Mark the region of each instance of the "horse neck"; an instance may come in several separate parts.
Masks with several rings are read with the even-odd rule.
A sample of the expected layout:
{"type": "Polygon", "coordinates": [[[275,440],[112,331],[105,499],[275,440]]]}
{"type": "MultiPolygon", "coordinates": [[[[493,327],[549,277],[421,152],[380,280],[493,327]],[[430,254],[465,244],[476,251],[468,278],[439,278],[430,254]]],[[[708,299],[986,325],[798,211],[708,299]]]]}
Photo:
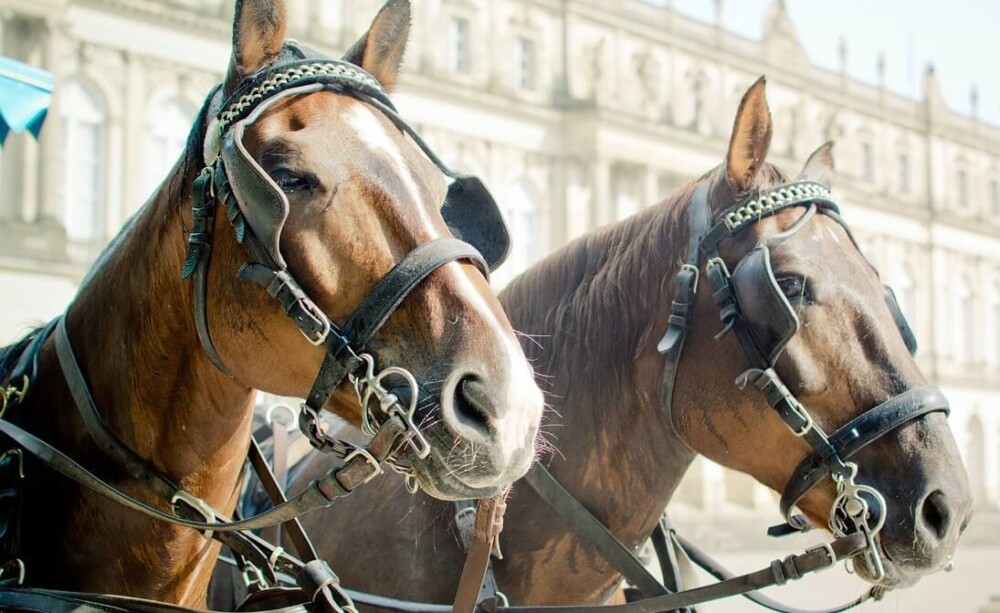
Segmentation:
{"type": "Polygon", "coordinates": [[[658,403],[663,360],[655,352],[656,334],[661,333],[677,264],[684,259],[686,224],[678,206],[660,205],[575,242],[514,282],[500,297],[515,328],[536,338],[525,347],[543,381],[549,379],[549,410],[544,431],[558,441],[549,467],[558,480],[625,542],[635,545],[650,533],[694,456],[669,425],[658,403]]]}
{"type": "Polygon", "coordinates": [[[186,241],[180,211],[190,210],[190,200],[185,198],[178,208],[174,183],[187,195],[190,182],[167,180],[156,195],[131,219],[98,260],[67,312],[67,331],[98,408],[116,435],[174,481],[223,509],[232,503],[232,493],[244,459],[255,392],[222,375],[212,366],[200,347],[194,322],[192,284],[180,276],[186,241]]]}

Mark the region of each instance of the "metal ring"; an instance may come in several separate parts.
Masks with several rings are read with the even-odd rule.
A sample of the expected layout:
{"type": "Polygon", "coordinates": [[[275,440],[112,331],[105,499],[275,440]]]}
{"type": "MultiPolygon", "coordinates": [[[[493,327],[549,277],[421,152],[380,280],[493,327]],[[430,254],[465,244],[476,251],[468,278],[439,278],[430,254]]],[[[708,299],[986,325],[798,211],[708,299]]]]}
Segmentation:
{"type": "Polygon", "coordinates": [[[276,423],[284,427],[290,433],[294,432],[297,428],[297,416],[295,411],[290,405],[283,403],[277,403],[270,406],[265,413],[265,422],[273,428],[276,423]],[[283,410],[288,415],[289,419],[287,422],[277,421],[273,418],[278,410],[283,410]]]}

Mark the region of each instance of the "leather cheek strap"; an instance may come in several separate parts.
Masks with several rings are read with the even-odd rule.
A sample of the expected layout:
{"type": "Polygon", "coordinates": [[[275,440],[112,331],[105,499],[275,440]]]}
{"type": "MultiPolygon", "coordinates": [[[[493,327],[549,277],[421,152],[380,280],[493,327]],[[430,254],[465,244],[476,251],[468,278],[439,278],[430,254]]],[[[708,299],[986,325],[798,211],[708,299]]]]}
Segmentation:
{"type": "MultiPolygon", "coordinates": [[[[841,460],[846,461],[869,444],[902,425],[934,412],[943,412],[947,415],[950,411],[950,406],[943,392],[937,387],[924,387],[910,390],[894,397],[863,413],[837,430],[829,437],[830,447],[841,460]]],[[[788,517],[791,508],[829,473],[829,462],[835,455],[812,452],[796,468],[782,493],[780,508],[783,516],[788,517]]]]}

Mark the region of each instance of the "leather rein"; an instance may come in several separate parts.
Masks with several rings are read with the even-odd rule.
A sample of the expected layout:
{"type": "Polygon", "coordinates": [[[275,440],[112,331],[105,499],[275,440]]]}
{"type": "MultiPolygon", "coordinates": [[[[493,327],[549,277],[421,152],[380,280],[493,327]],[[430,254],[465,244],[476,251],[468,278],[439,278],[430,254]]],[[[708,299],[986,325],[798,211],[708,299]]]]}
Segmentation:
{"type": "MultiPolygon", "coordinates": [[[[277,573],[291,574],[316,610],[337,613],[356,610],[331,569],[315,552],[296,517],[327,505],[381,474],[384,461],[412,479],[409,469],[394,458],[406,444],[417,458],[425,458],[431,450],[415,423],[420,388],[413,376],[398,366],[377,371],[375,357],[363,350],[383,324],[414,288],[441,266],[460,260],[471,261],[489,278],[489,266],[474,246],[453,238],[439,238],[418,246],[397,263],[375,286],[342,328],[331,321],[307,294],[288,269],[278,249],[282,217],[268,237],[255,217],[280,216],[283,196],[242,146],[242,131],[275,104],[289,97],[327,90],[351,96],[376,107],[419,145],[448,176],[454,176],[402,119],[375,78],[351,63],[328,59],[302,59],[302,51],[289,44],[293,57],[245,82],[228,101],[222,101],[218,86],[207,111],[213,115],[205,141],[205,167],[193,184],[194,220],[181,277],[194,280],[194,314],[200,343],[215,367],[231,376],[212,340],[207,313],[207,279],[216,209],[222,205],[240,243],[247,243],[253,257],[236,275],[264,287],[312,344],[325,347],[324,361],[299,416],[297,423],[314,448],[340,456],[345,461],[287,501],[254,440],[247,455],[275,506],[246,519],[224,517],[203,500],[178,487],[113,433],[98,410],[78,363],[68,335],[66,315],[58,317],[31,338],[0,392],[0,414],[24,400],[37,373],[39,352],[48,338],[53,338],[61,370],[88,431],[102,451],[171,506],[172,514],[121,492],[54,447],[6,419],[0,419],[0,431],[40,461],[98,495],[153,519],[198,530],[228,546],[242,567],[251,568],[267,585],[277,585],[277,573]],[[349,378],[359,397],[370,442],[362,448],[328,437],[317,417],[334,391],[349,378]],[[286,528],[301,560],[248,532],[277,524],[286,528]],[[405,382],[404,388],[387,388],[388,377],[405,382]]],[[[68,593],[20,588],[24,578],[24,564],[15,559],[19,572],[6,577],[0,569],[0,592],[11,604],[23,601],[45,608],[55,607],[68,593]]],[[[108,605],[124,600],[136,606],[141,600],[97,596],[88,600],[108,605]]],[[[143,601],[150,610],[181,610],[175,607],[143,601]]]]}

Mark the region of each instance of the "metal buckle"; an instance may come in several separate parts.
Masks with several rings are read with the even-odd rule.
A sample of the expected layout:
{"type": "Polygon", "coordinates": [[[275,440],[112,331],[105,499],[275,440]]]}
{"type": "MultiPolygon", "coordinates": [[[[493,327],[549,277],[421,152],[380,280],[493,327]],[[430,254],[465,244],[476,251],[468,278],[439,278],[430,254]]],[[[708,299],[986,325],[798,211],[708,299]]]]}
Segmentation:
{"type": "Polygon", "coordinates": [[[14,457],[16,456],[18,464],[18,475],[20,479],[25,479],[23,451],[18,448],[13,448],[4,452],[0,457],[0,463],[10,457],[14,457]]]}
{"type": "Polygon", "coordinates": [[[476,506],[471,506],[462,509],[455,513],[454,517],[454,521],[457,525],[463,517],[467,515],[471,515],[474,519],[476,512],[476,506]]]}
{"type": "Polygon", "coordinates": [[[839,561],[830,543],[824,543],[820,545],[807,550],[806,553],[810,554],[814,552],[822,550],[826,552],[830,563],[816,569],[817,570],[824,568],[828,568],[834,565],[839,561]]]}
{"type": "Polygon", "coordinates": [[[0,417],[1,419],[9,405],[11,400],[16,398],[16,402],[19,404],[25,399],[30,388],[30,380],[27,375],[23,375],[21,389],[19,390],[16,385],[11,383],[0,390],[0,400],[3,400],[0,404],[0,417]]]}
{"type": "Polygon", "coordinates": [[[254,593],[269,586],[262,571],[251,563],[248,562],[242,573],[243,581],[249,592],[254,593]]]}
{"type": "Polygon", "coordinates": [[[706,272],[715,267],[716,266],[720,266],[725,275],[726,279],[731,278],[731,275],[725,262],[721,257],[714,257],[707,260],[706,265],[706,272]]]}
{"type": "Polygon", "coordinates": [[[363,457],[366,462],[373,468],[373,472],[364,479],[361,484],[367,483],[380,475],[384,472],[379,462],[366,448],[358,447],[349,453],[345,458],[343,463],[346,467],[355,457],[363,457]]]}
{"type": "Polygon", "coordinates": [[[800,402],[792,396],[790,399],[793,412],[802,419],[804,423],[800,429],[796,430],[790,427],[789,429],[798,437],[803,437],[816,426],[810,414],[800,402]]]}
{"type": "Polygon", "coordinates": [[[16,585],[19,586],[23,585],[25,576],[25,566],[22,560],[18,558],[12,559],[0,566],[0,579],[2,579],[7,570],[11,565],[16,564],[18,571],[18,577],[16,585]]]}
{"type": "MultiPolygon", "coordinates": [[[[175,506],[179,501],[183,502],[201,514],[205,523],[209,524],[216,523],[216,514],[214,510],[208,503],[184,490],[177,490],[171,499],[171,504],[175,506]]],[[[206,529],[203,533],[204,538],[211,541],[214,531],[206,529]]]]}
{"type": "Polygon", "coordinates": [[[317,346],[323,345],[327,339],[332,328],[330,320],[325,315],[312,312],[308,307],[304,307],[306,311],[310,311],[310,313],[315,319],[321,323],[323,327],[316,337],[311,337],[303,331],[303,335],[312,345],[317,346]]]}

